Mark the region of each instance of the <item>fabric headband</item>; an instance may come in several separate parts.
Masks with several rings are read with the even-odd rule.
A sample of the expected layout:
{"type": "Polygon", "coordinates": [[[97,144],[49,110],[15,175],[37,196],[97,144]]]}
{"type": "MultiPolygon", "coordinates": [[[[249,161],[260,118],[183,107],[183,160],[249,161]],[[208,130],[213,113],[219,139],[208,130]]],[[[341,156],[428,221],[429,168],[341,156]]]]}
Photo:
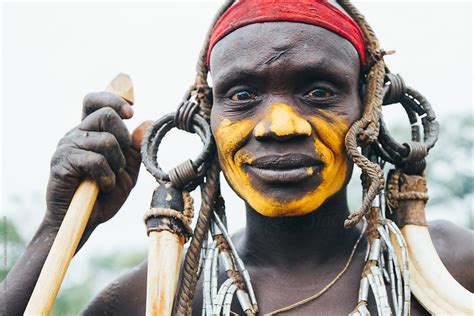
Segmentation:
{"type": "Polygon", "coordinates": [[[326,0],[240,0],[232,6],[219,18],[211,32],[210,42],[207,53],[207,68],[210,69],[210,56],[212,48],[223,38],[235,30],[244,26],[256,23],[284,21],[289,22],[297,22],[309,24],[322,27],[335,33],[348,40],[354,47],[357,51],[362,65],[364,65],[366,60],[365,51],[365,41],[362,32],[357,24],[346,14],[326,0]]]}

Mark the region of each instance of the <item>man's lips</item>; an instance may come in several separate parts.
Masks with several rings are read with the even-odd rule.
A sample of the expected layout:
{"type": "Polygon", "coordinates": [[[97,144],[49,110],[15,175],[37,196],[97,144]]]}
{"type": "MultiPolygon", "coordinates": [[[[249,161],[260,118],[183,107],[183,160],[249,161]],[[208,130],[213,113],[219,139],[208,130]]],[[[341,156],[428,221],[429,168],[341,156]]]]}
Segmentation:
{"type": "Polygon", "coordinates": [[[250,169],[257,177],[266,182],[271,183],[292,183],[301,181],[312,176],[314,172],[322,168],[322,162],[313,157],[302,154],[287,154],[285,155],[269,155],[257,158],[250,163],[248,165],[250,169]]]}

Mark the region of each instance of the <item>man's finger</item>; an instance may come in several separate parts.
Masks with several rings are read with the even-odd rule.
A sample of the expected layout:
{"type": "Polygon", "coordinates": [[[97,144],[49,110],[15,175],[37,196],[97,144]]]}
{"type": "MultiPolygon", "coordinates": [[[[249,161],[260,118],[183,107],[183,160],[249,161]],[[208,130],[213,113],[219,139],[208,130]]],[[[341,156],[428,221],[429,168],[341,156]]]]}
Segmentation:
{"type": "Polygon", "coordinates": [[[78,130],[77,132],[69,137],[73,147],[84,150],[98,153],[104,156],[111,167],[116,172],[117,172],[125,168],[126,161],[119,144],[114,135],[107,132],[92,132],[92,131],[85,133],[78,130]]]}
{"type": "Polygon", "coordinates": [[[82,119],[84,119],[89,115],[94,112],[102,108],[108,107],[111,108],[120,115],[120,117],[124,119],[130,119],[133,115],[133,110],[130,104],[120,97],[115,94],[108,92],[94,92],[86,95],[83,102],[83,106],[82,119]]]}
{"type": "Polygon", "coordinates": [[[53,157],[51,164],[51,174],[53,178],[58,179],[66,183],[72,183],[71,179],[79,179],[85,177],[90,177],[97,181],[102,191],[109,192],[114,189],[116,179],[113,171],[107,161],[105,157],[97,153],[80,149],[70,149],[66,152],[64,152],[53,157]]]}
{"type": "Polygon", "coordinates": [[[120,146],[124,152],[129,148],[131,144],[131,140],[129,132],[127,128],[124,123],[120,117],[113,109],[109,108],[103,108],[96,111],[88,116],[79,124],[78,129],[83,131],[86,133],[89,131],[102,132],[106,132],[110,133],[115,136],[120,146]]]}

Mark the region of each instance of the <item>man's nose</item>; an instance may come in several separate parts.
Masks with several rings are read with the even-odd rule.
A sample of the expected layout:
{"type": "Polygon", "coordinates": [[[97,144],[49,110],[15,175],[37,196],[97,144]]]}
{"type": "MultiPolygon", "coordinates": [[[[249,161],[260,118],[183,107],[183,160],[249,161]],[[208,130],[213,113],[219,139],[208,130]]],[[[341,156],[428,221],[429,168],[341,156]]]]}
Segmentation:
{"type": "Polygon", "coordinates": [[[308,121],[303,118],[297,113],[287,104],[273,104],[264,115],[263,119],[258,122],[254,129],[254,136],[261,141],[269,138],[277,140],[285,140],[296,137],[310,136],[312,132],[312,128],[308,121]]]}

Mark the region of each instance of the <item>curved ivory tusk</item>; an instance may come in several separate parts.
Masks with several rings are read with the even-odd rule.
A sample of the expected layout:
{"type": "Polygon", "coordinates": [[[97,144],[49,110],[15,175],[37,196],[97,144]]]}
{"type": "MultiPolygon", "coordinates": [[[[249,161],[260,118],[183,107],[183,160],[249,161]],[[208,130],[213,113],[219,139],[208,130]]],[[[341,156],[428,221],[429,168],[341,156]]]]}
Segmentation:
{"type": "Polygon", "coordinates": [[[146,315],[153,316],[167,316],[171,315],[179,278],[181,259],[184,241],[184,237],[178,235],[167,231],[156,232],[152,231],[149,236],[150,242],[148,258],[147,283],[146,315]]]}
{"type": "MultiPolygon", "coordinates": [[[[447,270],[438,255],[434,247],[427,227],[418,225],[406,224],[401,230],[407,244],[408,250],[410,278],[410,288],[413,294],[424,308],[433,315],[470,315],[474,314],[474,295],[457,282],[447,270]]],[[[397,242],[393,235],[392,242],[397,242]]],[[[401,255],[398,251],[397,256],[401,255]]]]}

